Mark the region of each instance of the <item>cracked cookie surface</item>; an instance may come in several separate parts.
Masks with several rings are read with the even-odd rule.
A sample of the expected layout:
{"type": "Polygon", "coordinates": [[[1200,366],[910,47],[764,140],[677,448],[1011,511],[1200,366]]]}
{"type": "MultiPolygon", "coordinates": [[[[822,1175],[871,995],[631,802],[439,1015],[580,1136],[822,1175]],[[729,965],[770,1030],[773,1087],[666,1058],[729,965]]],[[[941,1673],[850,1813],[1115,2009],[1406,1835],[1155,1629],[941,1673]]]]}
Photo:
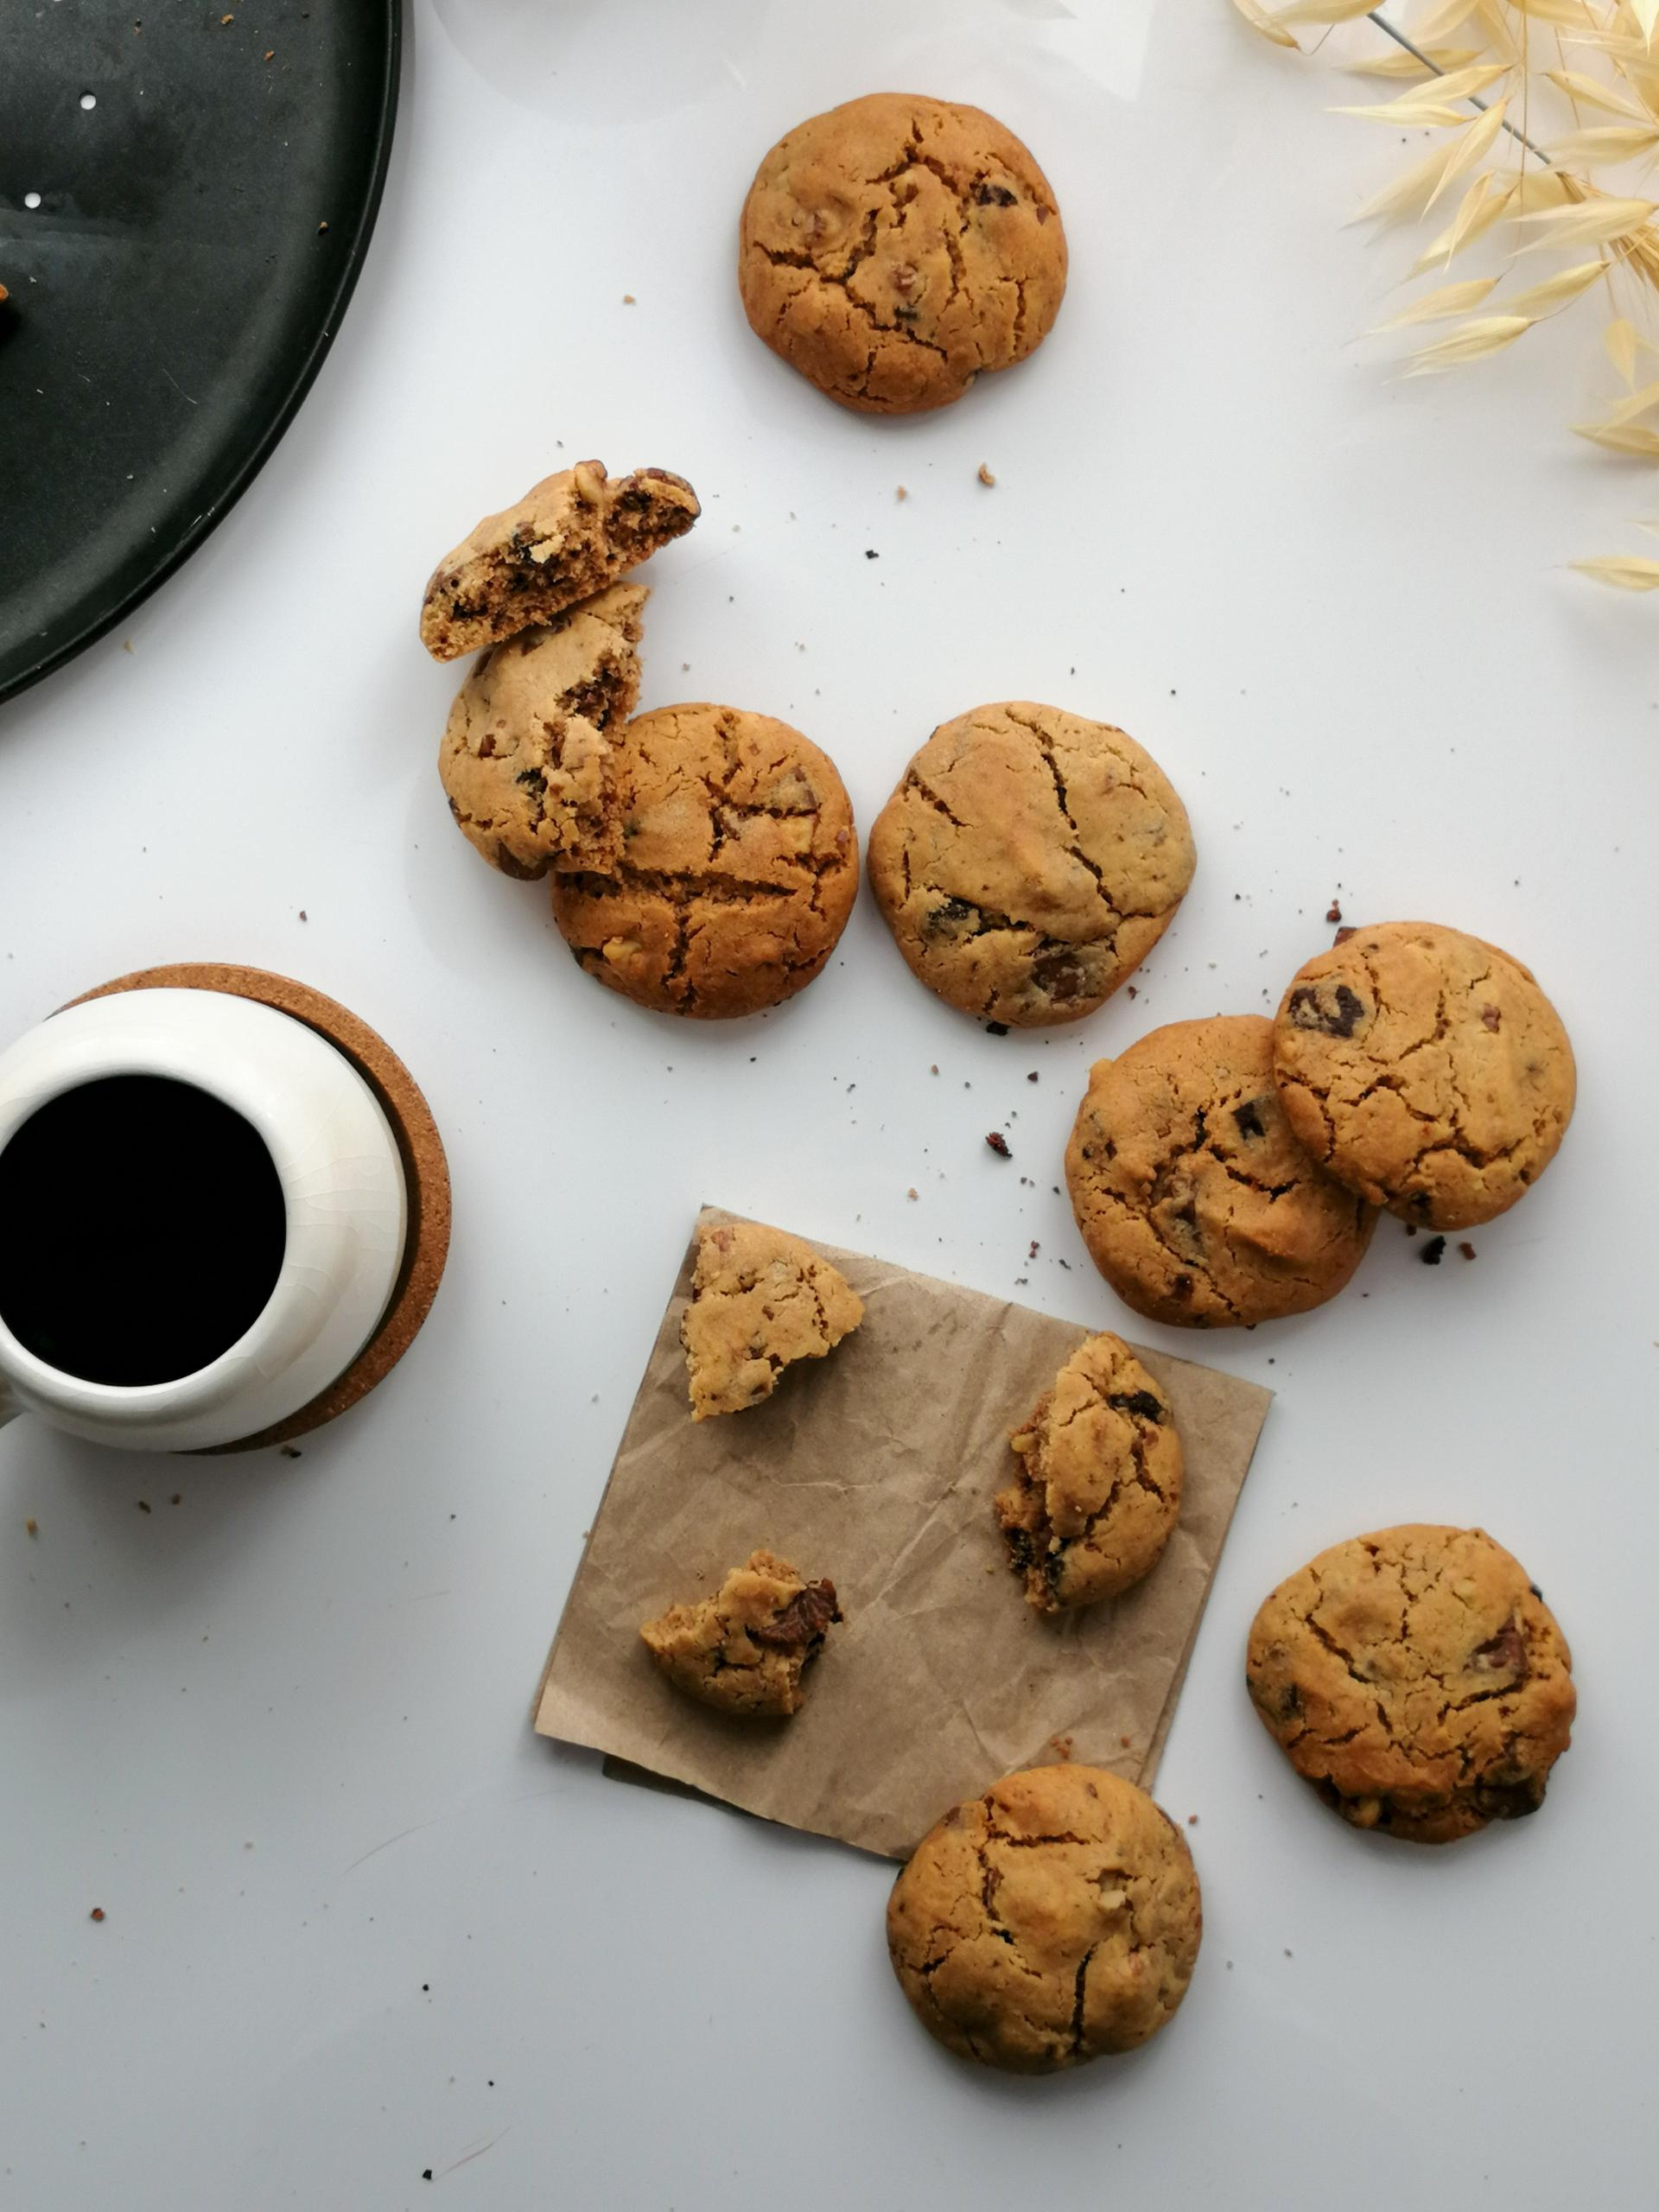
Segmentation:
{"type": "Polygon", "coordinates": [[[1020,1471],[1014,1484],[996,1496],[994,1510],[1014,1568],[1024,1579],[1027,1603],[1048,1614],[1115,1595],[1143,1578],[1161,1554],[1179,1514],[1183,1478],[1182,1449],[1167,1396],[1119,1337],[1102,1332],[1079,1345],[1010,1442],[1020,1471]]]}
{"type": "Polygon", "coordinates": [[[881,92],[857,99],[797,125],[766,155],[741,211],[739,284],[749,324],[766,344],[827,395],[860,411],[907,414],[958,399],[981,371],[1003,368],[1029,355],[1052,328],[1065,287],[1067,248],[1054,194],[1027,148],[997,120],[978,110],[919,96],[881,92]]]}
{"type": "Polygon", "coordinates": [[[693,525],[701,510],[692,486],[670,472],[648,467],[620,479],[608,479],[602,462],[590,460],[543,479],[512,507],[486,518],[438,564],[425,589],[420,619],[421,639],[433,657],[446,661],[500,641],[555,616],[611,584],[693,525]]]}
{"type": "Polygon", "coordinates": [[[1488,1222],[1516,1204],[1554,1156],[1572,1114],[1576,1088],[1573,1052],[1559,1016],[1529,971],[1511,956],[1477,938],[1439,925],[1408,921],[1363,928],[1304,965],[1286,993],[1275,1024],[1276,1082],[1292,1126],[1303,1145],[1344,1184],[1408,1221],[1446,1230],[1488,1222]]]}
{"type": "Polygon", "coordinates": [[[1077,1224],[1094,1262],[1125,1303],[1148,1317],[1185,1326],[1247,1325],[1310,1310],[1333,1296],[1349,1281],[1367,1246],[1376,1219],[1372,1207],[1325,1173],[1294,1137],[1273,1083],[1273,1024],[1249,1014],[1171,1024],[1147,1033],[1116,1059],[1096,1062],[1066,1151],[1066,1178],[1077,1224]]]}
{"type": "Polygon", "coordinates": [[[693,1420],[739,1412],[771,1395],[785,1366],[799,1359],[823,1357],[862,1321],[863,1304],[840,1272],[802,1240],[763,1224],[735,1222],[701,1229],[692,1289],[681,1324],[693,1420]]]}
{"type": "Polygon", "coordinates": [[[786,1718],[804,1702],[804,1671],[822,1649],[829,1627],[842,1619],[833,1582],[804,1580],[789,1563],[765,1550],[756,1550],[744,1565],[728,1573],[715,1597],[670,1608],[661,1618],[641,1625],[640,1635],[657,1665],[676,1687],[704,1703],[737,1715],[786,1718]]]}
{"type": "Polygon", "coordinates": [[[620,829],[610,804],[608,734],[626,724],[637,702],[640,677],[637,652],[646,588],[620,584],[486,652],[468,675],[452,707],[440,751],[440,774],[453,817],[477,851],[499,871],[521,880],[539,878],[560,855],[577,849],[609,855],[620,849],[620,829]]]}
{"type": "Polygon", "coordinates": [[[915,975],[949,1003],[970,1014],[1022,1027],[1072,1021],[1094,1011],[1129,975],[1160,938],[1192,880],[1195,853],[1185,807],[1156,763],[1125,733],[1048,706],[1018,701],[981,706],[937,729],[914,756],[870,832],[868,862],[871,887],[902,954],[915,975]]]}
{"type": "Polygon", "coordinates": [[[858,858],[850,802],[832,762],[797,730],[760,715],[710,704],[681,704],[640,716],[615,735],[611,759],[621,846],[613,859],[592,858],[556,868],[551,879],[554,918],[581,966],[635,1002],[658,1010],[710,1020],[748,1014],[786,1000],[817,976],[835,948],[857,893],[858,858]]]}
{"type": "Polygon", "coordinates": [[[1576,1701],[1567,1645],[1522,1565],[1481,1530],[1408,1524],[1354,1539],[1325,1550],[1274,1592],[1259,1610],[1249,1634],[1245,1674],[1255,1710],[1294,1765],[1351,1825],[1427,1844],[1456,1840],[1495,1820],[1521,1817],[1540,1808],[1553,1762],[1567,1748],[1576,1701]]]}
{"type": "Polygon", "coordinates": [[[1020,1770],[948,1813],[925,1838],[897,1878],[887,1909],[889,1955],[904,1993],[925,2028],[956,2055],[1016,2074],[1046,2074],[1142,2044],[1164,2026],[1182,2002],[1202,1936],[1199,1885],[1185,1840],[1150,1798],[1132,1783],[1098,1768],[1068,1764],[1020,1770]]]}

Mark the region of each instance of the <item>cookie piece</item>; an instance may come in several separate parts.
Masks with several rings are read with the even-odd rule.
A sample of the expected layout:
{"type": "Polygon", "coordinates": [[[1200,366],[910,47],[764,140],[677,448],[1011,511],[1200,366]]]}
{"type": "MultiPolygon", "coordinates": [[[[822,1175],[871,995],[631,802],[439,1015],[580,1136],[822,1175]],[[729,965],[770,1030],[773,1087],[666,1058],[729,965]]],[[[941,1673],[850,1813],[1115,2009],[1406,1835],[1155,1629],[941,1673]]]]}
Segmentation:
{"type": "Polygon", "coordinates": [[[842,1619],[832,1581],[806,1581],[785,1561],[764,1550],[756,1550],[744,1565],[729,1572],[715,1597],[673,1607],[658,1619],[641,1625],[640,1635],[658,1666],[679,1689],[707,1704],[733,1713],[757,1717],[787,1717],[804,1703],[803,1671],[823,1649],[828,1627],[842,1619]]]}
{"type": "Polygon", "coordinates": [[[1410,1222],[1448,1231],[1484,1223],[1512,1207],[1554,1158],[1573,1109],[1576,1069],[1561,1020],[1529,969],[1501,950],[1445,925],[1407,921],[1362,928],[1304,965],[1285,995],[1275,1023],[1275,1075],[1287,1114],[1300,1143],[1346,1185],[1410,1222]]]}
{"type": "Polygon", "coordinates": [[[1075,1020],[1094,1011],[1125,980],[1160,938],[1192,880],[1195,853],[1185,807],[1154,761],[1122,730],[1030,702],[982,705],[937,729],[912,759],[870,833],[869,882],[900,951],[915,975],[949,1003],[970,1014],[1023,1027],[1075,1020]]]}
{"type": "Polygon", "coordinates": [[[588,461],[545,478],[508,510],[486,517],[437,566],[425,589],[420,620],[421,639],[433,657],[445,662],[543,624],[608,585],[692,526],[701,512],[696,496],[684,479],[652,467],[609,480],[602,462],[588,461]]]}
{"type": "Polygon", "coordinates": [[[1182,2002],[1202,1936],[1199,1886],[1185,1839],[1144,1791],[1104,1770],[1065,1764],[1019,1771],[945,1815],[919,1845],[893,1885],[887,1915],[889,1956],[909,2002],[929,2032],[957,2055],[1015,2074],[1045,2074],[1141,2045],[1163,2027],[1182,2002]]]}
{"type": "Polygon", "coordinates": [[[1050,1614],[1115,1595],[1143,1578],[1161,1554],[1179,1514],[1183,1478],[1183,1452],[1166,1395],[1121,1338],[1102,1332],[1079,1345],[1010,1441],[1018,1467],[1016,1481],[994,1501],[1014,1570],[1024,1577],[1027,1603],[1050,1614]]]}
{"type": "Polygon", "coordinates": [[[850,802],[832,762],[798,731],[763,715],[711,704],[682,704],[641,715],[615,737],[612,767],[622,843],[616,858],[588,857],[551,879],[554,918],[581,966],[613,988],[646,1007],[706,1019],[741,1016],[784,1001],[814,979],[833,952],[857,893],[858,858],[850,802]]]}
{"type": "Polygon", "coordinates": [[[764,157],[741,213],[739,274],[743,307],[755,334],[821,391],[855,410],[899,415],[938,407],[959,398],[981,371],[1003,368],[1031,354],[1052,327],[1066,284],[1067,245],[1052,190],[1027,149],[997,120],[976,109],[912,95],[883,92],[856,99],[797,125],[764,157]]]}
{"type": "Polygon", "coordinates": [[[1096,1062],[1066,1151],[1066,1177],[1077,1224],[1096,1267],[1127,1305],[1152,1319],[1189,1326],[1246,1325],[1309,1310],[1335,1295],[1350,1280],[1367,1246],[1376,1218],[1371,1207],[1325,1173],[1294,1138],[1273,1084],[1273,1025],[1264,1017],[1246,1014],[1171,1024],[1147,1033],[1117,1058],[1096,1062]]]}
{"type": "Polygon", "coordinates": [[[700,1229],[692,1293],[681,1322],[681,1340],[686,1354],[693,1420],[741,1411],[771,1395],[785,1366],[802,1358],[822,1358],[861,1323],[862,1303],[838,1270],[798,1237],[760,1224],[742,1222],[700,1229]]]}
{"type": "Polygon", "coordinates": [[[1542,1803],[1550,1768],[1568,1745],[1576,1702],[1567,1642],[1521,1564],[1482,1530],[1406,1524],[1351,1540],[1325,1550],[1275,1590],[1259,1609],[1249,1634],[1245,1677],[1258,1714],[1294,1765],[1350,1823],[1421,1843],[1452,1842],[1495,1821],[1529,1815],[1542,1803]]]}
{"type": "Polygon", "coordinates": [[[441,747],[440,774],[454,819],[485,860],[519,880],[540,878],[559,855],[578,849],[613,856],[620,848],[620,825],[609,804],[607,734],[626,723],[637,702],[640,677],[637,652],[646,588],[620,584],[486,652],[474,667],[454,702],[441,747]]]}

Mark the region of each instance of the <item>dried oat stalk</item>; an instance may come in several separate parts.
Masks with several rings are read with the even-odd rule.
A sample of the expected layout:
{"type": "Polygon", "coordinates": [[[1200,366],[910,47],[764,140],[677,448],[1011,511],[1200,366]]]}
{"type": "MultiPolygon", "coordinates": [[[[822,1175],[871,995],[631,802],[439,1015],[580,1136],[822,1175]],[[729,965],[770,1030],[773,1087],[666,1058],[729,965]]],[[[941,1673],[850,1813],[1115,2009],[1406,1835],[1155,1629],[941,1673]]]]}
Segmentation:
{"type": "MultiPolygon", "coordinates": [[[[1445,321],[1452,327],[1404,356],[1407,375],[1450,372],[1505,351],[1536,327],[1582,302],[1602,317],[1601,345],[1624,389],[1592,419],[1571,426],[1578,435],[1630,461],[1659,464],[1659,381],[1637,385],[1640,355],[1659,350],[1651,331],[1659,303],[1659,198],[1649,197],[1659,144],[1659,0],[1398,0],[1381,8],[1341,0],[1232,0],[1236,11],[1256,33],[1281,48],[1322,54],[1339,68],[1405,89],[1338,110],[1435,143],[1382,184],[1351,219],[1393,226],[1439,215],[1435,233],[1406,271],[1406,282],[1439,278],[1377,327],[1383,334],[1445,321]],[[1446,281],[1452,263],[1489,236],[1500,254],[1497,273],[1446,281]],[[1540,268],[1535,256],[1570,256],[1560,268],[1540,268]]],[[[1659,589],[1659,562],[1611,556],[1572,563],[1578,573],[1631,593],[1659,589]]]]}

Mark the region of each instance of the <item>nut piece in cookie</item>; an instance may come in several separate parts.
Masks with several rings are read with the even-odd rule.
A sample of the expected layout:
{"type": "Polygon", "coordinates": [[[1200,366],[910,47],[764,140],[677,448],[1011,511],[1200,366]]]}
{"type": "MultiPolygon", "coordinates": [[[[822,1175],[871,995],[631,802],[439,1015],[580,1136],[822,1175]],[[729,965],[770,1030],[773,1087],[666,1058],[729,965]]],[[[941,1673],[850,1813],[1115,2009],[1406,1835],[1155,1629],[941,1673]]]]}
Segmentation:
{"type": "Polygon", "coordinates": [[[1300,1141],[1342,1183],[1410,1222],[1447,1231],[1483,1224],[1512,1207],[1554,1158],[1573,1109],[1576,1078],[1572,1049],[1559,1016],[1529,971],[1510,955],[1483,941],[1436,924],[1406,922],[1363,927],[1303,966],[1287,992],[1275,1022],[1275,1075],[1287,1114],[1300,1141]]]}
{"type": "Polygon", "coordinates": [[[797,125],[765,156],[741,212],[739,283],[749,324],[767,346],[830,397],[858,411],[908,414],[957,400],[981,371],[1004,368],[1032,353],[1052,326],[1066,285],[1066,242],[1052,190],[1028,149],[996,119],[976,109],[913,95],[882,92],[857,99],[797,125]]]}
{"type": "Polygon", "coordinates": [[[839,1272],[800,1239],[762,1224],[741,1222],[702,1228],[690,1299],[681,1320],[681,1338],[686,1355],[693,1420],[741,1411],[772,1395],[784,1367],[798,1359],[823,1357],[862,1321],[863,1304],[839,1272]]]}
{"type": "Polygon", "coordinates": [[[706,1704],[743,1716],[787,1717],[804,1702],[803,1671],[822,1649],[828,1628],[842,1618],[833,1582],[805,1580],[785,1561],[764,1550],[756,1550],[744,1565],[730,1571],[715,1597],[671,1607],[662,1617],[642,1626],[639,1633],[658,1666],[677,1688],[706,1704]]]}
{"type": "Polygon", "coordinates": [[[1540,1808],[1551,1766],[1567,1747],[1576,1703],[1567,1642],[1521,1564],[1481,1530],[1408,1524],[1351,1540],[1325,1550],[1274,1591],[1258,1611],[1249,1637],[1245,1678],[1258,1714],[1294,1766],[1351,1824],[1420,1843],[1444,1843],[1540,1808]]]}
{"type": "Polygon", "coordinates": [[[625,725],[637,702],[640,677],[637,652],[646,588],[620,584],[486,652],[475,664],[454,701],[440,749],[440,774],[454,818],[477,850],[501,872],[522,880],[541,877],[559,856],[578,850],[609,855],[620,850],[620,833],[610,800],[608,734],[625,725]]]}
{"type": "Polygon", "coordinates": [[[426,588],[420,619],[421,639],[433,657],[446,662],[543,623],[620,578],[663,545],[690,530],[701,511],[695,493],[683,479],[659,469],[643,469],[612,480],[600,461],[584,461],[542,480],[512,507],[486,518],[439,563],[426,588]]]}
{"type": "Polygon", "coordinates": [[[829,961],[857,894],[858,858],[851,806],[834,764],[800,733],[766,716],[711,704],[683,704],[643,715],[614,735],[612,769],[621,844],[615,857],[582,855],[552,876],[553,917],[580,965],[611,988],[648,1008],[705,1019],[741,1016],[779,1003],[806,986],[829,961]]]}
{"type": "Polygon", "coordinates": [[[1294,1139],[1273,1084],[1273,1024],[1248,1014],[1177,1023],[1150,1032],[1114,1060],[1096,1062],[1067,1148],[1066,1177],[1079,1229],[1097,1268],[1124,1302],[1147,1317],[1188,1326],[1246,1325],[1309,1310],[1333,1296],[1349,1281],[1369,1243],[1376,1218],[1371,1207],[1327,1175],[1294,1139]]]}
{"type": "Polygon", "coordinates": [[[896,1880],[887,1910],[888,1948],[896,1975],[918,2018],[937,2039],[957,2056],[1019,2075],[1049,2073],[1143,2044],[1172,2018],[1189,1985],[1202,1935],[1199,1885],[1185,1839],[1144,1791],[1104,1770],[1069,1764],[1019,1771],[947,1814],[923,1840],[896,1880]]]}
{"type": "Polygon", "coordinates": [[[1019,1468],[1015,1483],[995,1497],[995,1510],[1014,1569],[1024,1578],[1028,1604],[1048,1614],[1115,1595],[1142,1579],[1160,1556],[1179,1515],[1183,1477],[1183,1453],[1166,1395],[1119,1337],[1103,1332],[1086,1340],[1070,1358],[1010,1442],[1019,1468]]]}
{"type": "Polygon", "coordinates": [[[1041,704],[1017,701],[981,706],[938,728],[914,756],[869,835],[868,867],[872,888],[904,958],[920,980],[961,1012],[1018,1027],[1073,1021],[1094,1011],[1122,983],[1161,937],[1192,879],[1195,851],[1184,805],[1155,762],[1124,732],[1041,704]]]}

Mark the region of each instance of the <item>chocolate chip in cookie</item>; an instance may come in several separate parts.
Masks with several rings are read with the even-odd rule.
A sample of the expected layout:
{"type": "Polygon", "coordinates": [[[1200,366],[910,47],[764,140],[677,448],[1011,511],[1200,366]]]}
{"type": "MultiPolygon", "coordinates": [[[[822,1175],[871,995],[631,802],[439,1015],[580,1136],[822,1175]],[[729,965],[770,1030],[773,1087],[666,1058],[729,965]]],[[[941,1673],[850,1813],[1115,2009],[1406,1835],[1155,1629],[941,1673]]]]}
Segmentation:
{"type": "Polygon", "coordinates": [[[743,207],[740,227],[740,289],[755,334],[817,387],[852,410],[901,414],[941,406],[959,398],[982,371],[1003,368],[1030,355],[1052,327],[1065,289],[1068,254],[1054,194],[1028,149],[997,120],[976,109],[918,96],[881,92],[854,100],[796,126],[765,156],[743,207]]]}

